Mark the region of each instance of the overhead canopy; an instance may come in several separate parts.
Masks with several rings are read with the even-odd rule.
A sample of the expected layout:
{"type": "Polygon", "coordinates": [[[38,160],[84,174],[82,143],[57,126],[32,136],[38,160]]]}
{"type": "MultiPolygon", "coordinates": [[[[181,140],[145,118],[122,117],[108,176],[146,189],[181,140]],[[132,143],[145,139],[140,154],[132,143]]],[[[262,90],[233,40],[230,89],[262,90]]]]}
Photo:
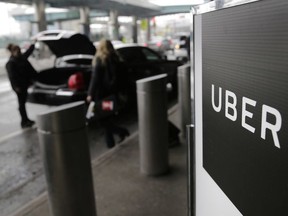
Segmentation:
{"type": "Polygon", "coordinates": [[[151,14],[155,13],[159,13],[161,9],[161,7],[155,5],[148,2],[149,1],[141,0],[100,0],[100,1],[94,8],[108,11],[112,9],[117,10],[119,15],[130,16],[147,17],[151,16],[151,14]]]}
{"type": "MultiPolygon", "coordinates": [[[[71,8],[76,7],[87,6],[91,9],[96,9],[106,11],[117,10],[119,15],[128,16],[149,17],[155,14],[160,13],[161,9],[159,6],[152,4],[146,0],[43,0],[47,5],[51,7],[62,8],[71,8]]],[[[1,0],[1,2],[21,4],[25,4],[32,5],[36,0],[1,0]]]]}

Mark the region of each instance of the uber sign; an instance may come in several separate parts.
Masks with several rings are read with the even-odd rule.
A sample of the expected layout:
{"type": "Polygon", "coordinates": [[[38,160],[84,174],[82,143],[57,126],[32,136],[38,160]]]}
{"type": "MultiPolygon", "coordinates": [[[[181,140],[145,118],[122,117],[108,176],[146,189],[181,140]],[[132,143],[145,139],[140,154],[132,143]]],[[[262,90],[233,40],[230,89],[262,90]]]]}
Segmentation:
{"type": "Polygon", "coordinates": [[[288,0],[264,0],[255,3],[208,13],[202,15],[202,36],[203,104],[203,167],[241,213],[246,216],[288,216],[288,210],[288,0]]]}
{"type": "MultiPolygon", "coordinates": [[[[276,147],[280,148],[280,145],[277,133],[281,128],[282,124],[282,118],[280,112],[272,107],[266,105],[262,105],[261,132],[261,138],[266,139],[266,130],[270,130],[273,136],[274,144],[276,147]],[[273,123],[268,122],[267,116],[270,114],[275,117],[275,122],[273,123]]],[[[246,97],[242,97],[241,116],[241,126],[251,132],[255,134],[255,128],[247,123],[246,118],[253,118],[253,113],[247,110],[247,106],[255,107],[257,103],[255,100],[250,99],[246,97]]],[[[236,106],[237,104],[237,97],[233,92],[226,90],[225,97],[225,116],[232,121],[236,121],[238,114],[236,106]]],[[[218,98],[219,98],[217,107],[215,104],[215,94],[214,85],[212,85],[212,103],[213,109],[217,112],[221,112],[222,102],[222,88],[219,88],[218,98]]]]}

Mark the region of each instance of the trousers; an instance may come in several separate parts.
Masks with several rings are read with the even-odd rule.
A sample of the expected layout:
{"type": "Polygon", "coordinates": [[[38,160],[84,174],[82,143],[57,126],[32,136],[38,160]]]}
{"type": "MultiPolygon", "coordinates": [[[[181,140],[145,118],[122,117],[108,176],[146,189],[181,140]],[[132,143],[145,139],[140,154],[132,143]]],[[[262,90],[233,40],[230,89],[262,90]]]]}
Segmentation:
{"type": "Polygon", "coordinates": [[[17,92],[15,90],[17,97],[18,101],[19,111],[21,118],[21,122],[25,122],[28,121],[28,118],[26,110],[26,104],[28,93],[27,94],[27,89],[21,89],[21,91],[17,92]]]}

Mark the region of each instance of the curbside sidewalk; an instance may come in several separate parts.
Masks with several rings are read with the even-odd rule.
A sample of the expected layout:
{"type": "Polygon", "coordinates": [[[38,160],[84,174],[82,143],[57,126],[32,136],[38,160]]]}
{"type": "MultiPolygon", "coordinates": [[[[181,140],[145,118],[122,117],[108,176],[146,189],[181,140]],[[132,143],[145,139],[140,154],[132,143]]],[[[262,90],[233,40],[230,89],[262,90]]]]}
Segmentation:
{"type": "MultiPolygon", "coordinates": [[[[182,216],[187,215],[187,190],[186,143],[169,149],[169,158],[170,170],[168,174],[156,177],[146,176],[140,173],[139,156],[138,131],[126,139],[122,144],[118,145],[98,158],[92,161],[92,167],[94,187],[94,191],[96,199],[97,216],[182,216]]],[[[47,192],[43,194],[20,209],[9,216],[51,216],[49,209],[47,192]]],[[[177,105],[169,110],[169,120],[177,125],[178,115],[177,105]]]]}

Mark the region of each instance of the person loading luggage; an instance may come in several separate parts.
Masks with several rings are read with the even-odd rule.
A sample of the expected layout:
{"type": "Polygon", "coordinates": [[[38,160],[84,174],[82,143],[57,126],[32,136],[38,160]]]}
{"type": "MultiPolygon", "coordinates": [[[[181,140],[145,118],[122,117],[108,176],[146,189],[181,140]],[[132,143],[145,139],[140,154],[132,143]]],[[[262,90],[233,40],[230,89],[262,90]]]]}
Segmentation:
{"type": "Polygon", "coordinates": [[[24,128],[31,127],[35,122],[29,119],[27,115],[26,108],[25,104],[26,104],[28,94],[27,93],[27,89],[37,77],[37,72],[33,67],[28,60],[28,58],[32,53],[34,49],[34,44],[30,46],[26,52],[22,54],[19,46],[15,44],[8,44],[7,49],[10,53],[10,58],[6,64],[6,68],[11,85],[12,89],[16,93],[18,101],[19,108],[19,112],[21,117],[21,127],[24,128]]]}

